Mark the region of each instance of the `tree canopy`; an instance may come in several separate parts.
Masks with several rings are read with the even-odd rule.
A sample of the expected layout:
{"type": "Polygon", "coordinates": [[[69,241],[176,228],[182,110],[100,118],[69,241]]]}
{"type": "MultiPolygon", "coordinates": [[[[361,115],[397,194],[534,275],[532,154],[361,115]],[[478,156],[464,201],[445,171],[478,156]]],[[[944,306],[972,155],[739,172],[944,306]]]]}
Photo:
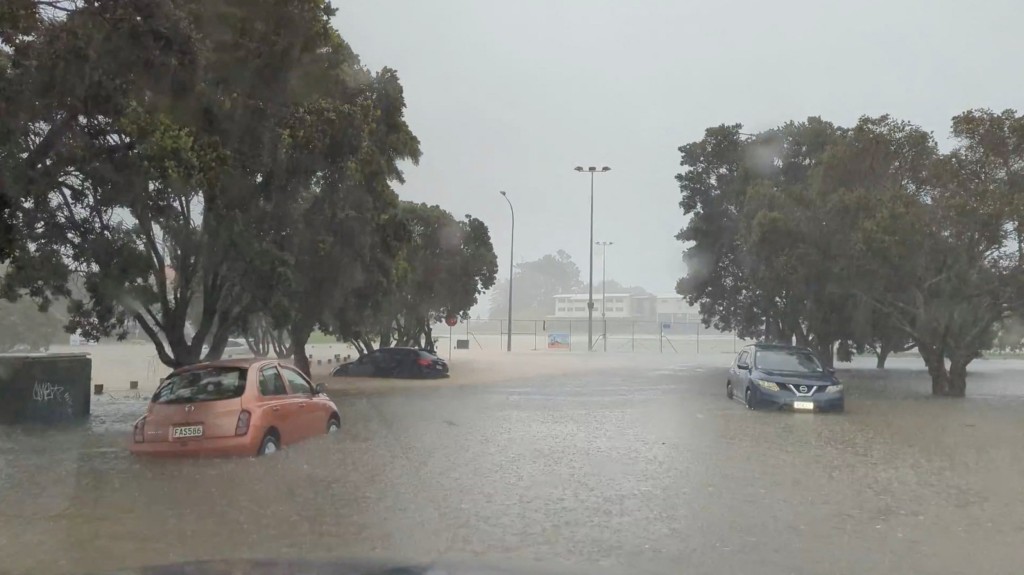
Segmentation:
{"type": "MultiPolygon", "coordinates": [[[[305,343],[314,329],[350,336],[387,313],[422,338],[424,322],[441,314],[463,314],[493,282],[497,264],[485,224],[472,217],[457,222],[442,208],[400,204],[392,185],[403,180],[400,163],[419,160],[419,142],[406,123],[404,92],[395,70],[369,71],[329,21],[336,12],[327,0],[165,0],[65,2],[16,1],[0,7],[0,261],[7,264],[1,292],[10,301],[26,295],[45,307],[58,298],[70,301],[66,329],[88,337],[123,336],[136,325],[152,340],[162,363],[174,367],[220,356],[230,334],[275,333],[275,352],[293,355],[297,365],[308,371],[305,343]]],[[[269,351],[269,338],[261,336],[257,349],[269,351]]]]}
{"type": "Polygon", "coordinates": [[[688,245],[684,257],[689,272],[677,284],[677,291],[700,308],[704,323],[748,337],[793,342],[814,348],[830,364],[835,350],[873,349],[882,365],[887,354],[917,346],[932,375],[935,395],[964,395],[967,364],[991,346],[1001,321],[1019,307],[1022,263],[1020,174],[1024,163],[1024,120],[1013,111],[972,110],[953,118],[952,135],[957,146],[947,154],[940,153],[933,137],[916,125],[887,116],[862,118],[850,129],[814,117],[753,135],[742,134],[740,124],[709,128],[702,140],[681,147],[680,205],[689,220],[676,238],[688,245]]]}
{"type": "MultiPolygon", "coordinates": [[[[536,260],[515,264],[513,274],[513,310],[516,317],[527,319],[544,318],[554,312],[554,296],[564,293],[575,293],[584,288],[580,270],[569,254],[559,249],[555,254],[548,254],[536,260]]],[[[507,318],[508,310],[508,280],[506,278],[498,282],[490,297],[490,317],[497,319],[507,318]]]]}
{"type": "MultiPolygon", "coordinates": [[[[361,328],[341,334],[362,352],[392,345],[422,347],[433,350],[432,326],[447,317],[468,318],[469,310],[477,303],[479,296],[494,285],[497,269],[497,260],[487,226],[480,220],[468,215],[461,222],[439,206],[402,202],[398,213],[405,235],[391,281],[377,289],[379,299],[369,313],[364,314],[361,328]]],[[[346,321],[338,323],[352,325],[346,321]]]]}

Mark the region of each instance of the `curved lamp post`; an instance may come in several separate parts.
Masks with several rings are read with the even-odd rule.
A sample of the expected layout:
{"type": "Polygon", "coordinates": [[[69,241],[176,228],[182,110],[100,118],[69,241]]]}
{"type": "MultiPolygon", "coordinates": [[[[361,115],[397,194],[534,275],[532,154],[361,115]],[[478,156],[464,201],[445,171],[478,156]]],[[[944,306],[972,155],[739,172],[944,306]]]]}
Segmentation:
{"type": "Polygon", "coordinates": [[[513,262],[514,252],[514,226],[515,224],[514,209],[505,191],[498,192],[503,196],[509,206],[511,214],[511,229],[510,248],[509,271],[509,281],[508,288],[509,292],[508,315],[507,352],[511,352],[512,348],[512,298],[513,278],[514,266],[513,262]]]}

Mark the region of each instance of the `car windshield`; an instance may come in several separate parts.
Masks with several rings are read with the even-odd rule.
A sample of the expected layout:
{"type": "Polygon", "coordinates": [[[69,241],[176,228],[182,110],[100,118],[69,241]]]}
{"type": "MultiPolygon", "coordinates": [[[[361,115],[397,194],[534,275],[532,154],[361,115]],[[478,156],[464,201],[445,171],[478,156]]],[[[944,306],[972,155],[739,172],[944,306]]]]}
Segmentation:
{"type": "Polygon", "coordinates": [[[755,356],[755,366],[760,369],[772,371],[817,373],[824,371],[821,365],[814,355],[808,352],[799,350],[759,350],[755,356]]]}
{"type": "Polygon", "coordinates": [[[152,399],[153,403],[161,404],[215,401],[240,397],[245,390],[246,370],[241,368],[220,368],[212,368],[191,370],[170,377],[158,388],[152,399]]]}

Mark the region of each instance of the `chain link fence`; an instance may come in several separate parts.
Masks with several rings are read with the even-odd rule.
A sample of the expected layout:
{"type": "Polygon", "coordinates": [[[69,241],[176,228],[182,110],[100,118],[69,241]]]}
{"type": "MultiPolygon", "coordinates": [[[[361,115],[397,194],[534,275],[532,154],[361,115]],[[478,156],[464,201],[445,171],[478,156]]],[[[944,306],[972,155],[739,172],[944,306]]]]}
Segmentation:
{"type": "MultiPolygon", "coordinates": [[[[667,322],[614,319],[602,320],[596,317],[593,322],[593,351],[613,353],[664,353],[675,354],[734,353],[746,343],[732,334],[706,328],[698,322],[667,322]]],[[[584,319],[555,319],[551,320],[513,320],[511,324],[511,343],[513,351],[583,352],[588,348],[588,321],[584,319]]],[[[501,351],[507,349],[509,338],[509,321],[494,319],[471,319],[450,327],[442,323],[433,327],[438,349],[448,348],[449,344],[457,349],[501,351]]]]}

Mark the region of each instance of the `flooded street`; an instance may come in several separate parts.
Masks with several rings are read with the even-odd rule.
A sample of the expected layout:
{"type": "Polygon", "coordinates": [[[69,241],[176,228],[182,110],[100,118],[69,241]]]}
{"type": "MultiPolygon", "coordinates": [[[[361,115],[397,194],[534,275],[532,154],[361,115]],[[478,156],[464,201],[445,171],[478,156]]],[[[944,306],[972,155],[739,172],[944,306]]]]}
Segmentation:
{"type": "Polygon", "coordinates": [[[125,449],[132,419],[145,405],[140,399],[102,397],[94,402],[92,424],[72,431],[7,430],[0,444],[0,556],[11,573],[83,573],[198,559],[247,558],[361,558],[395,560],[483,560],[489,564],[604,569],[610,572],[701,573],[1009,573],[1019,571],[1020,542],[1024,540],[1024,389],[1024,364],[1011,361],[976,362],[965,400],[933,399],[918,359],[893,360],[891,370],[840,369],[848,388],[845,415],[754,413],[725,398],[722,362],[631,358],[636,365],[518,378],[475,386],[425,382],[422,387],[338,394],[343,423],[341,435],[320,438],[259,460],[150,461],[131,458],[125,449]]]}

